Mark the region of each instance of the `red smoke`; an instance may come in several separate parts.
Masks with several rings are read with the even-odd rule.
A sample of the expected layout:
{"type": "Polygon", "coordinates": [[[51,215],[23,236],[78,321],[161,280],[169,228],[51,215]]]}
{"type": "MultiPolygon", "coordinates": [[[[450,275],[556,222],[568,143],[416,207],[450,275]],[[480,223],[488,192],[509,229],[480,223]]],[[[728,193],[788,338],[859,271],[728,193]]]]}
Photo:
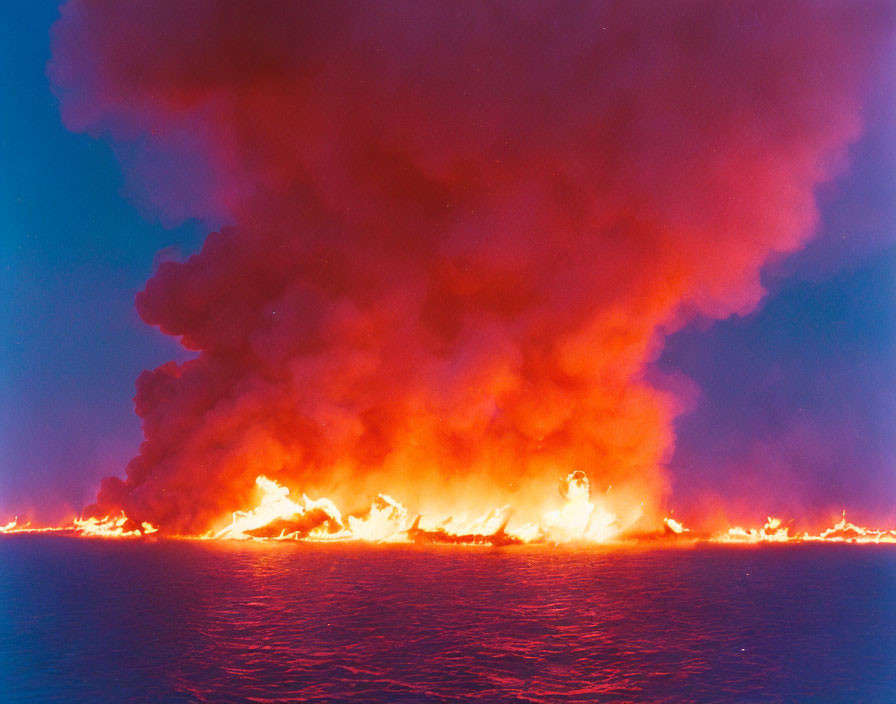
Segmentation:
{"type": "Polygon", "coordinates": [[[367,504],[371,491],[387,490],[414,506],[497,500],[533,505],[556,493],[556,480],[577,468],[653,518],[664,489],[662,466],[672,447],[677,398],[650,385],[642,375],[666,333],[697,315],[720,317],[751,310],[761,298],[760,267],[771,255],[796,249],[810,236],[816,219],[813,186],[831,175],[860,129],[860,88],[885,23],[885,6],[858,3],[540,2],[533,3],[145,2],[109,3],[71,0],[55,28],[51,72],[68,126],[139,146],[124,157],[144,201],[171,218],[225,211],[235,225],[209,235],[201,252],[181,263],[163,262],[136,301],[142,319],[199,351],[198,359],[142,373],[135,402],[147,438],[126,477],[105,479],[97,500],[102,513],[118,510],[174,531],[198,531],[247,502],[259,473],[293,486],[367,504]]]}

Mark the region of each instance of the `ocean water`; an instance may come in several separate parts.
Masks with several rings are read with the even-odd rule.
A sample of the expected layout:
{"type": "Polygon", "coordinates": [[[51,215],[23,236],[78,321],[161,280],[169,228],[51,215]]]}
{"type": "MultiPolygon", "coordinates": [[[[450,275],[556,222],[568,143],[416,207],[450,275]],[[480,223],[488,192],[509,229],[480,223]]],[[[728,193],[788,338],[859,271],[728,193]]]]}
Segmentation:
{"type": "Polygon", "coordinates": [[[333,545],[102,541],[46,536],[0,537],[0,703],[166,703],[383,702],[896,702],[896,549],[892,546],[809,545],[580,552],[539,548],[428,548],[333,545]]]}

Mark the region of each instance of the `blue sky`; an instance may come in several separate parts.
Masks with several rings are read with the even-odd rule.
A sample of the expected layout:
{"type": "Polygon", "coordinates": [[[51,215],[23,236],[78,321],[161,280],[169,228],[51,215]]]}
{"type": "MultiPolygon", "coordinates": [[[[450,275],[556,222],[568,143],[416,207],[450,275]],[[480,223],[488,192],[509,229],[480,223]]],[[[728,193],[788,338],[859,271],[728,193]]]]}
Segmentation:
{"type": "Polygon", "coordinates": [[[177,344],[142,323],[134,311],[133,297],[151,273],[155,254],[170,245],[189,251],[199,245],[204,231],[194,222],[171,230],[146,221],[122,194],[122,172],[107,144],[64,130],[43,68],[49,56],[49,28],[57,15],[56,4],[3,2],[0,44],[2,80],[0,203],[0,229],[4,259],[0,288],[4,301],[0,329],[0,513],[76,510],[91,500],[101,477],[120,471],[140,443],[139,423],[133,412],[134,380],[140,371],[183,354],[177,344]]]}

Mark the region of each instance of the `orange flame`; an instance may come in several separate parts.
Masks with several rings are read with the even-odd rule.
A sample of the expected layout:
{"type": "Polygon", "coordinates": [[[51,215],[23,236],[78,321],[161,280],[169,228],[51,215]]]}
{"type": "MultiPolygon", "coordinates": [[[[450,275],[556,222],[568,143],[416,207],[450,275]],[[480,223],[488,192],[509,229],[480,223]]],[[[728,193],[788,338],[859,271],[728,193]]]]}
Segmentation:
{"type": "Polygon", "coordinates": [[[782,524],[782,520],[778,518],[768,517],[767,522],[760,528],[745,529],[741,527],[733,527],[710,538],[714,542],[726,543],[807,542],[872,543],[896,543],[896,529],[890,530],[869,529],[847,521],[844,510],[841,520],[833,526],[816,534],[806,533],[791,535],[789,527],[782,524]]]}
{"type": "MultiPolygon", "coordinates": [[[[234,512],[229,525],[217,531],[204,534],[203,538],[251,539],[356,540],[371,542],[441,542],[465,544],[528,543],[608,543],[620,540],[626,527],[607,506],[591,497],[589,480],[584,472],[576,471],[565,477],[563,493],[565,504],[534,521],[518,521],[511,525],[512,513],[510,506],[495,508],[476,518],[444,516],[412,516],[402,504],[387,494],[379,494],[365,515],[345,517],[332,500],[324,498],[312,500],[305,494],[300,501],[291,500],[289,489],[262,475],[255,480],[263,495],[255,509],[234,512]]],[[[628,523],[639,518],[637,513],[628,523]]]]}
{"type": "MultiPolygon", "coordinates": [[[[261,496],[256,508],[233,512],[228,525],[198,536],[175,536],[208,540],[247,540],[360,541],[374,543],[438,543],[470,545],[550,544],[626,544],[664,538],[675,543],[707,541],[722,544],[795,543],[808,542],[896,544],[896,530],[872,529],[847,521],[844,510],[841,521],[815,535],[807,532],[792,534],[781,518],[771,517],[759,528],[732,527],[714,534],[694,533],[679,520],[669,517],[663,518],[664,532],[634,534],[631,527],[642,516],[638,510],[623,522],[603,498],[592,495],[589,479],[584,472],[574,471],[565,478],[561,492],[564,502],[559,508],[521,520],[509,505],[495,508],[475,518],[413,514],[397,500],[388,494],[378,494],[363,515],[345,515],[332,500],[325,498],[312,499],[303,494],[299,500],[292,499],[288,488],[264,476],[255,478],[261,496]]],[[[0,527],[0,534],[58,533],[80,537],[133,538],[158,533],[158,527],[146,522],[138,525],[122,513],[98,518],[74,519],[71,524],[53,527],[33,527],[29,522],[19,525],[17,517],[0,527]]]]}
{"type": "Polygon", "coordinates": [[[667,517],[663,519],[666,527],[670,532],[677,535],[681,534],[685,532],[689,532],[690,529],[684,528],[683,524],[676,520],[670,517],[667,517]]]}
{"type": "Polygon", "coordinates": [[[118,515],[99,518],[74,519],[70,525],[47,527],[32,527],[30,522],[18,526],[18,517],[0,527],[0,534],[55,533],[69,534],[84,537],[116,538],[135,537],[157,533],[159,528],[147,522],[143,522],[139,527],[129,527],[129,518],[122,512],[118,515]]]}

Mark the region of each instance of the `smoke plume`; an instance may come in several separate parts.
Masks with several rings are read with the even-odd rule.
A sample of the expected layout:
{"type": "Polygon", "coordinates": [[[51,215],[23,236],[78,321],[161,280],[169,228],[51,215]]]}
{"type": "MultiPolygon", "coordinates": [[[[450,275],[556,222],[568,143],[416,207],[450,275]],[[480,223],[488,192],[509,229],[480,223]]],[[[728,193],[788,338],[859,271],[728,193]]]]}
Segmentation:
{"type": "Polygon", "coordinates": [[[570,471],[585,470],[595,491],[610,487],[621,508],[655,519],[666,489],[662,467],[673,446],[673,421],[687,399],[644,376],[665,335],[697,316],[719,318],[751,311],[764,295],[758,274],[768,258],[801,248],[817,222],[813,188],[841,168],[846,147],[860,134],[862,85],[890,17],[888,6],[859,2],[299,2],[71,0],[55,27],[50,71],[67,126],[116,143],[135,199],[166,220],[223,214],[232,225],[209,234],[200,252],[181,262],[163,261],[135,302],[142,318],[199,355],[140,374],[135,401],[146,439],[122,478],[105,479],[96,506],[175,531],[201,531],[251,500],[256,475],[365,506],[382,489],[417,507],[503,502],[540,507],[570,471]]]}

